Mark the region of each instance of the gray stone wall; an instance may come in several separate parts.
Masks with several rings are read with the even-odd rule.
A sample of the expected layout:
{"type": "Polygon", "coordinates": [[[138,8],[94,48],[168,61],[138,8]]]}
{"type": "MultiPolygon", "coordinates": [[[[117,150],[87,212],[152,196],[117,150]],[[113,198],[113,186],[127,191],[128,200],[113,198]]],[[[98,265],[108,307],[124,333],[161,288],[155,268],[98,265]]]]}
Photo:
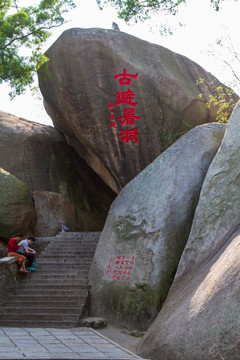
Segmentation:
{"type": "Polygon", "coordinates": [[[19,271],[16,259],[12,257],[7,257],[0,259],[0,303],[4,297],[10,292],[14,291],[14,288],[18,287],[19,282],[19,278],[18,271],[19,271]]]}

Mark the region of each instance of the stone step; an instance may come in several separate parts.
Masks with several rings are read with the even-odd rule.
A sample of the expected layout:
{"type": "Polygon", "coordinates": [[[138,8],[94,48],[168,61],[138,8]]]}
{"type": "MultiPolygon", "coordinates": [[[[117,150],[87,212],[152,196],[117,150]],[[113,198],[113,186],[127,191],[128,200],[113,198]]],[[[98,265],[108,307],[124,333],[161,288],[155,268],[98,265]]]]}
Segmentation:
{"type": "Polygon", "coordinates": [[[71,253],[81,252],[83,253],[87,251],[88,252],[95,252],[96,248],[96,245],[90,245],[86,246],[78,245],[73,246],[71,243],[71,246],[64,244],[56,244],[52,245],[49,245],[42,253],[42,254],[46,254],[49,252],[53,252],[53,251],[57,253],[57,252],[66,254],[71,253]]]}
{"type": "Polygon", "coordinates": [[[87,251],[94,252],[96,248],[96,245],[90,245],[84,246],[80,244],[73,245],[73,244],[68,245],[59,243],[54,243],[56,244],[52,244],[45,248],[42,253],[46,253],[48,251],[46,250],[56,251],[54,250],[65,252],[66,255],[69,252],[73,252],[80,251],[84,252],[87,251]]]}
{"type": "MultiPolygon", "coordinates": [[[[42,277],[40,278],[45,279],[46,274],[50,277],[51,275],[56,276],[60,276],[64,271],[64,275],[65,277],[69,275],[73,277],[78,278],[82,277],[87,278],[88,274],[82,275],[81,270],[81,268],[79,271],[79,267],[74,267],[76,266],[72,265],[71,269],[64,269],[64,265],[55,265],[51,264],[53,265],[41,265],[41,269],[40,266],[36,271],[32,271],[31,273],[26,276],[24,276],[23,281],[23,282],[27,281],[25,279],[29,279],[27,280],[42,277]]],[[[87,265],[84,267],[89,269],[89,265],[87,265]]]]}
{"type": "MultiPolygon", "coordinates": [[[[101,233],[102,232],[93,232],[95,231],[90,232],[86,232],[82,231],[84,232],[60,232],[54,237],[53,238],[58,238],[67,237],[65,236],[76,239],[77,238],[84,238],[88,237],[95,238],[100,237],[101,233]]],[[[48,237],[50,238],[45,238],[48,240],[52,238],[52,237],[48,237]]]]}
{"type": "Polygon", "coordinates": [[[90,262],[85,262],[87,263],[79,264],[72,264],[54,263],[39,263],[39,265],[36,271],[41,271],[45,269],[48,271],[55,270],[53,269],[59,270],[65,273],[72,270],[76,271],[80,271],[84,269],[89,268],[91,264],[90,262]],[[41,264],[41,268],[40,266],[41,264]]]}
{"type": "Polygon", "coordinates": [[[50,268],[53,268],[60,269],[63,271],[64,269],[64,273],[70,273],[77,270],[77,271],[88,270],[91,264],[91,261],[87,261],[89,262],[86,262],[74,264],[50,262],[44,263],[39,262],[37,267],[36,270],[36,271],[40,271],[41,268],[41,271],[45,269],[48,264],[50,270],[50,268]]]}
{"type": "MultiPolygon", "coordinates": [[[[86,258],[67,258],[69,259],[58,257],[53,257],[48,259],[46,258],[39,259],[37,266],[39,265],[54,264],[58,264],[66,266],[75,265],[83,266],[86,265],[91,265],[93,256],[91,259],[90,257],[86,258]]],[[[38,268],[39,267],[36,267],[36,271],[38,268]]]]}
{"type": "Polygon", "coordinates": [[[74,288],[75,289],[70,288],[66,289],[65,288],[61,289],[62,288],[57,288],[49,287],[52,289],[43,288],[39,291],[41,291],[41,293],[40,295],[38,290],[26,288],[21,290],[21,295],[24,291],[24,295],[34,297],[32,296],[46,295],[51,296],[51,295],[55,296],[57,295],[66,296],[64,295],[72,296],[76,296],[87,295],[88,293],[88,289],[74,288]]]}
{"type": "Polygon", "coordinates": [[[69,307],[71,306],[66,307],[44,306],[45,305],[39,306],[25,306],[27,305],[23,306],[19,309],[15,309],[14,307],[0,307],[0,317],[2,318],[3,313],[4,314],[18,314],[20,310],[21,314],[40,314],[42,313],[47,314],[76,314],[78,315],[82,313],[82,307],[84,306],[76,307],[69,307]]]}
{"type": "Polygon", "coordinates": [[[70,239],[69,242],[68,242],[61,240],[57,240],[59,241],[49,243],[45,249],[44,248],[44,252],[46,248],[52,248],[56,246],[57,248],[61,248],[63,251],[66,247],[68,250],[75,249],[84,249],[88,248],[92,249],[96,248],[98,242],[88,242],[88,243],[85,241],[76,242],[72,242],[70,239]]]}
{"type": "Polygon", "coordinates": [[[83,257],[88,256],[93,256],[95,253],[95,249],[85,248],[87,249],[73,249],[65,250],[59,249],[56,247],[52,248],[51,248],[46,251],[42,252],[42,257],[47,257],[56,256],[60,257],[63,256],[68,258],[71,257],[79,256],[83,257]]]}
{"type": "Polygon", "coordinates": [[[92,233],[86,234],[81,234],[73,235],[69,233],[66,233],[62,234],[57,234],[55,238],[55,240],[50,240],[50,242],[54,241],[65,240],[70,240],[77,241],[75,240],[83,241],[81,240],[92,241],[98,241],[100,237],[100,235],[98,234],[90,234],[92,233]]]}
{"type": "Polygon", "coordinates": [[[45,248],[44,250],[45,252],[45,249],[50,247],[51,248],[56,246],[57,247],[62,249],[63,251],[66,247],[68,250],[75,249],[84,249],[88,248],[93,249],[97,247],[98,241],[90,242],[92,241],[84,241],[86,240],[81,241],[77,241],[73,242],[72,240],[69,240],[69,242],[67,242],[63,240],[57,240],[57,241],[49,243],[45,248]]]}
{"type": "MultiPolygon", "coordinates": [[[[45,253],[42,253],[41,259],[56,258],[63,258],[63,257],[67,259],[75,258],[82,258],[80,259],[88,258],[92,259],[95,253],[95,251],[87,251],[83,252],[81,251],[69,252],[67,253],[63,251],[60,252],[55,249],[53,250],[55,251],[49,251],[45,253]]],[[[36,257],[36,262],[35,260],[36,264],[40,258],[36,257]]]]}
{"type": "Polygon", "coordinates": [[[46,246],[49,246],[57,244],[62,244],[63,246],[67,246],[69,247],[77,245],[78,246],[79,244],[83,246],[87,246],[91,245],[92,246],[96,246],[99,240],[98,238],[96,239],[90,239],[92,238],[87,239],[81,238],[83,239],[77,238],[68,239],[64,238],[57,238],[53,241],[51,241],[46,244],[46,246]]]}
{"type": "MultiPolygon", "coordinates": [[[[68,267],[63,264],[58,265],[54,264],[47,265],[43,264],[43,266],[42,264],[40,269],[40,267],[35,271],[27,275],[24,275],[23,281],[25,281],[26,278],[32,279],[33,278],[35,274],[42,274],[44,278],[45,273],[46,274],[50,275],[53,274],[55,275],[63,273],[68,274],[72,274],[74,271],[75,275],[77,275],[81,273],[81,266],[76,266],[73,263],[72,265],[68,267]]],[[[86,269],[87,268],[91,267],[87,264],[85,266],[83,265],[82,267],[86,269]]]]}
{"type": "Polygon", "coordinates": [[[58,290],[56,291],[64,290],[71,291],[69,290],[75,291],[80,289],[85,291],[91,289],[86,278],[85,282],[84,280],[77,282],[79,281],[72,281],[72,283],[69,283],[65,284],[60,280],[56,282],[56,280],[49,281],[45,282],[43,280],[40,284],[36,285],[33,281],[32,283],[23,284],[20,291],[21,293],[27,291],[29,288],[34,290],[33,295],[36,291],[41,292],[43,289],[43,291],[52,290],[58,290]]]}
{"type": "MultiPolygon", "coordinates": [[[[47,266],[43,265],[41,269],[39,268],[35,271],[28,275],[24,277],[23,281],[27,281],[24,279],[32,279],[36,274],[36,276],[41,274],[43,279],[45,278],[45,275],[49,275],[49,276],[53,275],[55,276],[59,276],[64,272],[65,272],[65,277],[67,273],[67,275],[71,275],[72,274],[77,276],[81,274],[82,270],[79,266],[75,268],[74,266],[70,266],[69,270],[64,267],[64,271],[63,270],[63,266],[54,266],[47,268],[47,266]]],[[[84,269],[86,269],[86,266],[83,266],[84,269]]]]}
{"type": "MultiPolygon", "coordinates": [[[[36,319],[34,320],[22,319],[24,320],[18,320],[17,323],[17,327],[42,328],[65,328],[78,327],[80,326],[80,322],[78,319],[73,321],[62,321],[64,320],[58,321],[40,320],[36,319]]],[[[0,326],[12,327],[16,327],[16,320],[11,320],[7,319],[3,320],[0,319],[0,326]]]]}
{"type": "MultiPolygon", "coordinates": [[[[42,312],[37,314],[37,317],[38,321],[44,320],[49,321],[72,321],[79,320],[81,314],[70,313],[64,314],[66,313],[57,314],[53,314],[45,313],[43,308],[42,312]]],[[[30,313],[21,313],[21,311],[15,313],[1,314],[1,320],[8,320],[6,319],[12,320],[19,321],[17,320],[22,320],[26,319],[26,315],[28,320],[36,320],[36,315],[29,312],[30,313]]]]}
{"type": "Polygon", "coordinates": [[[80,271],[84,269],[89,269],[91,264],[91,262],[90,261],[82,262],[72,262],[66,263],[58,261],[53,262],[55,261],[47,262],[42,261],[38,263],[38,266],[33,273],[37,274],[37,272],[39,272],[47,268],[49,271],[54,268],[59,269],[60,269],[64,272],[69,273],[67,272],[72,270],[71,269],[74,271],[80,271]]]}
{"type": "Polygon", "coordinates": [[[61,263],[57,257],[56,259],[52,258],[52,259],[48,261],[47,259],[42,258],[37,261],[37,266],[34,268],[39,271],[40,267],[44,269],[47,264],[51,265],[55,265],[59,264],[60,265],[62,269],[64,268],[71,270],[71,267],[74,266],[74,271],[77,266],[79,267],[79,271],[88,271],[90,266],[92,262],[92,259],[86,259],[82,260],[82,261],[78,259],[78,260],[75,264],[74,262],[68,263],[69,262],[64,263],[62,260],[61,263]]]}
{"type": "Polygon", "coordinates": [[[43,257],[38,259],[37,264],[37,266],[41,264],[49,263],[49,264],[53,263],[54,264],[56,263],[65,264],[67,265],[72,263],[82,265],[88,263],[90,263],[91,264],[93,256],[87,256],[81,257],[83,256],[77,256],[69,257],[65,258],[64,256],[56,256],[52,255],[47,257],[43,256],[43,257]]]}
{"type": "Polygon", "coordinates": [[[78,243],[91,244],[97,244],[99,240],[99,238],[97,237],[92,238],[90,237],[80,237],[76,238],[70,237],[56,237],[56,239],[49,242],[48,244],[59,243],[61,243],[65,245],[78,243]]]}
{"type": "Polygon", "coordinates": [[[26,283],[30,284],[30,281],[33,286],[35,286],[37,282],[40,282],[45,284],[68,285],[77,285],[86,284],[88,280],[87,275],[85,276],[74,276],[67,278],[63,278],[60,276],[54,276],[52,275],[47,277],[43,277],[41,273],[38,277],[34,277],[34,280],[30,280],[26,283]]]}
{"type": "MultiPolygon", "coordinates": [[[[84,290],[84,291],[79,290],[78,292],[72,291],[64,291],[60,292],[56,291],[49,292],[51,291],[42,291],[41,293],[37,292],[30,294],[30,292],[22,292],[17,294],[17,297],[22,301],[28,301],[28,300],[32,302],[38,301],[42,301],[46,303],[50,301],[60,301],[58,302],[65,301],[73,301],[82,302],[88,296],[88,292],[84,290]]],[[[14,298],[11,300],[15,302],[15,299],[14,298]]]]}
{"type": "Polygon", "coordinates": [[[86,232],[73,232],[67,231],[69,232],[60,232],[56,235],[57,239],[59,237],[65,237],[65,236],[77,238],[80,237],[86,237],[91,236],[93,239],[94,235],[96,237],[100,237],[101,233],[101,232],[94,231],[86,232]]]}
{"type": "Polygon", "coordinates": [[[61,272],[51,273],[43,273],[42,269],[41,271],[35,271],[28,275],[28,277],[35,281],[41,280],[46,281],[49,279],[52,280],[56,279],[57,280],[61,279],[63,281],[69,281],[77,279],[87,279],[88,277],[88,271],[84,271],[72,272],[71,273],[69,272],[65,274],[62,274],[62,270],[61,272]]]}
{"type": "MultiPolygon", "coordinates": [[[[42,284],[44,284],[44,286],[50,286],[55,288],[54,285],[58,286],[62,288],[65,288],[65,285],[71,287],[69,286],[74,287],[85,286],[89,286],[88,283],[88,279],[86,278],[82,279],[75,279],[65,280],[60,279],[56,280],[52,279],[45,280],[47,279],[42,279],[42,284]]],[[[35,281],[30,284],[36,289],[37,289],[41,286],[39,285],[36,287],[35,281]]],[[[27,285],[25,286],[23,285],[22,289],[30,287],[27,285]]]]}
{"type": "Polygon", "coordinates": [[[81,303],[86,300],[87,293],[79,294],[72,294],[70,293],[62,295],[63,294],[48,294],[50,293],[44,294],[39,294],[39,293],[31,295],[22,293],[18,293],[16,301],[13,297],[12,301],[17,302],[15,303],[22,302],[43,302],[45,305],[49,302],[69,302],[67,301],[79,302],[81,303]]]}
{"type": "Polygon", "coordinates": [[[64,247],[69,247],[67,248],[76,247],[85,247],[90,246],[95,248],[98,243],[99,239],[94,240],[88,239],[57,239],[54,241],[49,242],[46,246],[49,247],[57,245],[56,246],[62,245],[60,246],[64,247]]]}
{"type": "Polygon", "coordinates": [[[44,283],[42,281],[42,283],[32,285],[35,287],[30,288],[28,283],[23,284],[23,285],[21,288],[21,292],[31,291],[35,293],[36,291],[40,292],[49,290],[52,291],[85,291],[89,289],[90,287],[86,282],[79,285],[69,284],[57,284],[53,285],[44,283]],[[78,289],[81,287],[81,290],[78,289]]]}
{"type": "Polygon", "coordinates": [[[50,265],[51,263],[53,264],[57,263],[62,264],[80,264],[91,263],[93,255],[92,257],[88,255],[84,256],[85,257],[79,256],[72,256],[64,257],[53,255],[47,255],[49,256],[45,256],[38,260],[38,265],[41,264],[49,263],[50,265]]]}
{"type": "Polygon", "coordinates": [[[11,309],[14,308],[19,307],[20,309],[27,308],[40,308],[42,309],[46,307],[51,308],[56,308],[60,309],[65,308],[75,308],[77,309],[85,307],[85,303],[82,299],[82,301],[75,300],[77,301],[71,301],[71,299],[70,299],[66,301],[60,300],[62,301],[57,301],[53,299],[51,299],[47,301],[39,301],[38,298],[33,301],[28,301],[25,297],[22,299],[20,298],[16,299],[12,299],[12,302],[0,304],[2,311],[7,308],[11,309]]]}
{"type": "Polygon", "coordinates": [[[95,251],[97,244],[92,243],[94,244],[74,243],[74,244],[70,242],[71,243],[67,244],[64,242],[55,242],[57,243],[52,244],[54,243],[49,244],[45,249],[44,251],[45,253],[46,249],[55,249],[55,248],[59,250],[65,251],[65,249],[68,251],[79,251],[83,250],[84,251],[88,249],[91,251],[95,251]]]}

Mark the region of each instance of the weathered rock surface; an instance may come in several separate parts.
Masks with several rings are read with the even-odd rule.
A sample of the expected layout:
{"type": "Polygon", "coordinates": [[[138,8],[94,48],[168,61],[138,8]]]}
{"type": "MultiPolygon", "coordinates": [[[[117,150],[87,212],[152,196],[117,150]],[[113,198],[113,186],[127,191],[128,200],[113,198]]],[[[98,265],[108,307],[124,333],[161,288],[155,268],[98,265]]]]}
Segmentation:
{"type": "Polygon", "coordinates": [[[144,357],[153,359],[190,360],[215,360],[219,359],[236,360],[240,359],[240,315],[239,311],[240,303],[240,231],[239,220],[240,198],[239,194],[240,182],[240,103],[238,103],[234,110],[223,142],[209,169],[204,182],[189,238],[179,265],[175,279],[165,303],[158,316],[146,334],[139,348],[139,353],[144,357]]]}
{"type": "Polygon", "coordinates": [[[80,320],[80,326],[86,327],[90,327],[94,329],[101,329],[106,327],[107,326],[107,322],[104,318],[100,318],[88,317],[80,320]]]}
{"type": "Polygon", "coordinates": [[[91,315],[96,316],[108,316],[110,320],[140,329],[146,329],[158,312],[168,292],[189,234],[195,209],[203,181],[209,166],[221,143],[226,128],[224,124],[211,123],[194,128],[178,140],[135,178],[124,188],[113,203],[111,207],[95,253],[89,276],[91,285],[91,315]]]}
{"type": "Polygon", "coordinates": [[[39,74],[39,83],[45,102],[46,110],[51,117],[55,126],[65,135],[68,142],[116,193],[159,155],[166,144],[166,137],[171,137],[175,134],[188,129],[185,124],[194,127],[201,124],[215,121],[215,114],[206,109],[204,100],[198,97],[199,93],[204,91],[195,84],[197,80],[204,77],[206,88],[213,81],[218,84],[218,80],[197,64],[187,58],[160,46],[149,43],[122,32],[99,29],[71,29],[64,32],[46,53],[50,60],[46,66],[42,68],[39,74]],[[129,142],[121,141],[119,136],[123,131],[136,129],[138,133],[138,145],[133,137],[129,142]],[[138,74],[138,78],[128,78],[132,82],[128,85],[120,85],[121,78],[113,78],[113,76],[123,74],[125,68],[127,74],[134,75],[138,74]],[[116,130],[111,125],[109,103],[114,102],[113,115],[116,121],[116,130]],[[133,119],[132,115],[127,116],[124,109],[131,111],[141,119],[133,119]]]}
{"type": "Polygon", "coordinates": [[[220,148],[218,153],[210,167],[201,192],[201,197],[196,212],[191,232],[187,245],[180,262],[177,276],[179,277],[186,273],[191,269],[191,271],[199,267],[199,264],[203,263],[213,253],[227,241],[232,230],[239,224],[240,220],[239,212],[240,210],[240,102],[238,102],[231,117],[226,136],[220,148]]]}
{"type": "Polygon", "coordinates": [[[164,305],[158,316],[140,343],[138,351],[138,354],[145,358],[156,360],[218,360],[222,359],[231,360],[238,360],[240,357],[240,317],[239,313],[240,301],[240,284],[239,277],[240,267],[239,263],[240,253],[240,232],[238,231],[220,250],[215,252],[211,259],[203,266],[199,270],[174,284],[164,305]]]}
{"type": "Polygon", "coordinates": [[[12,175],[3,169],[0,168],[0,200],[1,198],[0,207],[0,236],[4,238],[8,238],[14,234],[20,232],[25,233],[32,230],[35,224],[36,219],[32,201],[29,190],[22,182],[12,175]]]}
{"type": "Polygon", "coordinates": [[[34,233],[38,236],[49,236],[53,234],[57,234],[61,229],[61,223],[67,223],[70,230],[75,230],[75,209],[73,204],[69,202],[63,201],[61,194],[52,192],[34,191],[33,194],[35,209],[37,217],[37,221],[34,229],[34,233]]]}
{"type": "MultiPolygon", "coordinates": [[[[109,207],[115,196],[112,190],[106,186],[103,182],[86,163],[84,160],[79,157],[75,150],[68,145],[63,135],[57,130],[52,127],[39,124],[0,111],[0,166],[24,183],[29,189],[31,193],[35,191],[42,191],[58,193],[64,203],[72,203],[75,209],[75,218],[69,222],[70,229],[72,222],[76,224],[75,231],[88,230],[101,230],[103,226],[109,207]]],[[[67,220],[72,214],[72,207],[69,214],[65,213],[65,217],[61,221],[68,224],[67,220]]],[[[49,223],[49,228],[56,225],[49,223]]],[[[54,235],[57,233],[47,234],[54,235]]]]}
{"type": "Polygon", "coordinates": [[[0,304],[9,293],[14,291],[19,284],[18,279],[19,281],[19,268],[17,264],[16,258],[12,257],[6,257],[7,253],[6,248],[3,257],[4,255],[4,257],[0,259],[0,304]]]}

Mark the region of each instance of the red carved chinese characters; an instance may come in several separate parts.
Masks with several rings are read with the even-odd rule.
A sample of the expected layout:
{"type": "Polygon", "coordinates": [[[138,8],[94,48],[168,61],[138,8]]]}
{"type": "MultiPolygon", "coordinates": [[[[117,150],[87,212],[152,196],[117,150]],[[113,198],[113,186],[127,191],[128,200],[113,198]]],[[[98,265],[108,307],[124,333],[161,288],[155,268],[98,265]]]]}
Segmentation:
{"type": "Polygon", "coordinates": [[[116,128],[117,129],[114,112],[115,111],[115,107],[117,107],[112,103],[114,102],[110,102],[108,105],[108,106],[110,113],[110,119],[111,123],[110,127],[112,128],[116,128]]]}
{"type": "Polygon", "coordinates": [[[122,125],[125,123],[127,125],[134,125],[135,123],[135,119],[138,120],[142,117],[140,116],[135,116],[133,108],[124,108],[124,115],[118,118],[119,123],[122,125]],[[122,122],[119,120],[124,119],[122,122]]]}
{"type": "Polygon", "coordinates": [[[120,78],[119,80],[119,84],[120,86],[127,85],[127,86],[130,85],[132,77],[134,79],[136,79],[138,77],[138,73],[134,75],[128,74],[126,73],[126,69],[123,69],[123,74],[119,74],[112,77],[115,79],[120,78]]]}
{"type": "MultiPolygon", "coordinates": [[[[138,144],[138,132],[137,127],[133,128],[130,127],[135,125],[135,120],[138,120],[142,117],[135,115],[134,108],[139,104],[135,100],[135,96],[134,92],[130,89],[123,90],[125,91],[120,91],[116,93],[116,105],[112,102],[109,103],[108,106],[110,113],[110,127],[114,129],[118,129],[114,112],[117,106],[124,104],[130,106],[123,109],[123,115],[118,117],[119,125],[131,126],[126,129],[121,129],[120,134],[119,132],[118,136],[121,142],[126,142],[127,145],[131,141],[136,143],[134,144],[138,144]]],[[[138,73],[134,74],[128,74],[126,69],[123,69],[123,73],[119,74],[113,76],[113,78],[118,80],[120,86],[129,86],[132,80],[138,78],[138,73]]]]}
{"type": "Polygon", "coordinates": [[[120,135],[119,133],[119,137],[122,142],[125,141],[128,145],[129,141],[135,141],[136,145],[138,142],[138,133],[136,128],[134,129],[122,129],[120,135]]]}
{"type": "Polygon", "coordinates": [[[130,281],[134,263],[135,259],[135,257],[133,256],[119,255],[115,255],[110,258],[107,268],[106,272],[107,276],[113,280],[123,280],[130,281]]]}
{"type": "Polygon", "coordinates": [[[118,105],[123,104],[127,104],[131,106],[135,106],[139,103],[137,102],[132,102],[134,99],[135,94],[129,89],[127,90],[129,91],[119,92],[116,95],[116,104],[118,105]]]}

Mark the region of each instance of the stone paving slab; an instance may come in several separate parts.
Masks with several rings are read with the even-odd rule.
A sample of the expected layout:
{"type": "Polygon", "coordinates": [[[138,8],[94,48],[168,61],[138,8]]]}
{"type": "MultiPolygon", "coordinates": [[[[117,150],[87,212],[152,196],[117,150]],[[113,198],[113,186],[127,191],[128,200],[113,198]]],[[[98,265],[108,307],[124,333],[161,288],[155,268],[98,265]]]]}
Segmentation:
{"type": "Polygon", "coordinates": [[[43,328],[22,328],[0,327],[0,360],[11,359],[30,359],[34,360],[41,359],[64,359],[69,360],[73,359],[92,360],[141,360],[142,358],[117,344],[91,328],[73,328],[65,329],[43,328]]]}

